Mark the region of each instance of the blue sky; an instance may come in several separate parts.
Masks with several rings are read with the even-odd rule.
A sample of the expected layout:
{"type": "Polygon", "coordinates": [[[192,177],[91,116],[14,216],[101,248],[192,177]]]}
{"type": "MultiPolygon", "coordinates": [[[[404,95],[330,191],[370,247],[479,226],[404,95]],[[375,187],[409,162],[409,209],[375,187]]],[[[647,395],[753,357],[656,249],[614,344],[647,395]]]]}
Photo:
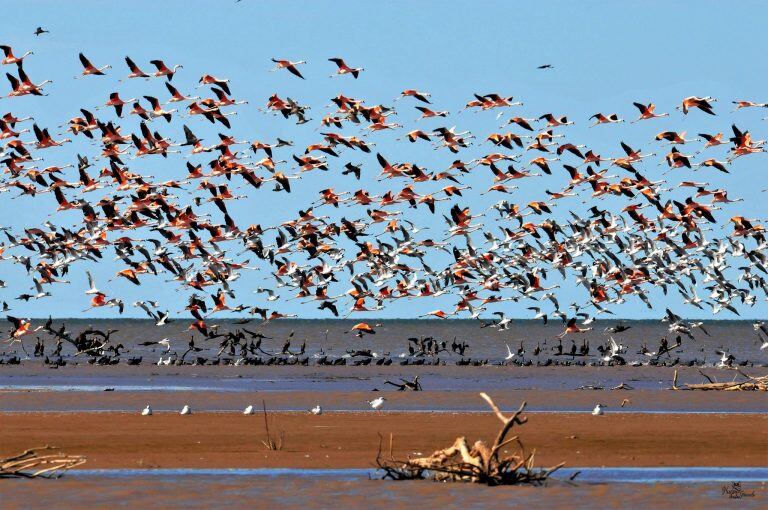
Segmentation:
{"type": "MultiPolygon", "coordinates": [[[[185,93],[201,93],[192,87],[203,72],[230,79],[233,96],[251,103],[239,108],[231,131],[239,138],[271,140],[278,136],[295,140],[298,148],[321,139],[315,122],[302,126],[257,111],[273,92],[312,106],[311,117],[318,122],[331,98],[339,93],[365,99],[367,104],[389,104],[405,87],[429,91],[436,109],[452,111],[448,121],[416,121],[415,102],[399,101],[396,122],[425,129],[445,125],[471,130],[480,140],[500,127],[494,112],[454,114],[477,92],[513,95],[526,104],[513,113],[532,118],[546,112],[568,115],[577,125],[561,130],[573,143],[585,143],[604,156],[617,155],[619,140],[663,155],[669,148],[652,141],[655,134],[664,130],[729,134],[731,122],[750,130],[758,140],[768,135],[767,109],[732,112],[731,99],[767,101],[764,27],[768,6],[759,2],[696,2],[546,2],[274,2],[247,0],[241,2],[139,1],[113,8],[111,3],[42,1],[3,7],[6,23],[0,39],[20,53],[34,49],[24,66],[33,81],[55,80],[46,87],[49,97],[0,100],[0,113],[34,114],[39,125],[57,133],[66,120],[105,101],[112,90],[127,98],[147,95],[168,96],[160,80],[117,82],[128,74],[122,57],[129,55],[146,71],[153,70],[148,61],[155,58],[184,65],[173,82],[185,93]],[[593,112],[615,113],[628,120],[638,115],[631,102],[656,102],[658,112],[670,112],[672,117],[631,125],[587,127],[593,112]],[[717,96],[717,118],[695,112],[685,118],[673,108],[689,95],[717,96]],[[306,60],[304,82],[285,72],[269,73],[271,57],[306,60]],[[81,70],[76,56],[81,50],[97,65],[112,64],[107,76],[72,80],[81,70]],[[327,57],[343,56],[350,65],[366,67],[360,79],[328,78],[334,68],[327,57]],[[52,32],[39,37],[31,34],[39,24],[52,32]],[[556,68],[540,72],[536,66],[548,63],[556,68]]],[[[79,316],[86,305],[84,268],[91,268],[101,285],[128,302],[142,298],[159,298],[172,308],[186,297],[161,278],[147,279],[140,289],[124,282],[105,283],[120,267],[113,263],[77,266],[68,277],[74,285],[53,287],[54,297],[27,305],[12,298],[28,289],[29,279],[8,261],[0,266],[0,276],[8,285],[0,294],[19,315],[79,316]]],[[[757,155],[736,160],[729,177],[712,171],[669,173],[668,179],[708,180],[711,188],[724,187],[745,202],[728,206],[710,237],[720,236],[720,227],[733,212],[765,219],[766,157],[757,155]]],[[[290,218],[316,198],[316,192],[330,181],[339,190],[357,189],[358,183],[333,173],[307,175],[290,197],[265,190],[231,207],[234,215],[244,223],[273,224],[290,218]]],[[[453,158],[446,152],[395,141],[403,132],[371,135],[377,150],[393,161],[415,161],[434,171],[444,169],[453,158]]],[[[54,208],[52,195],[10,200],[11,193],[0,195],[0,224],[16,229],[41,223],[54,208]]],[[[619,317],[658,318],[667,304],[682,315],[707,317],[711,314],[683,306],[676,294],[666,298],[658,293],[659,310],[649,311],[637,300],[615,308],[619,317]]],[[[128,162],[130,169],[168,179],[183,177],[183,159],[146,159],[128,162]]],[[[513,199],[521,203],[544,198],[544,189],[562,189],[566,173],[556,164],[555,176],[523,183],[513,199]]],[[[409,317],[438,308],[451,308],[454,296],[443,300],[395,302],[380,315],[387,317],[409,317]]],[[[79,143],[45,151],[46,164],[74,162],[75,152],[96,149],[79,143]]],[[[262,275],[245,275],[236,286],[241,300],[262,305],[250,289],[269,283],[262,275]]],[[[326,314],[291,300],[278,308],[307,318],[326,314]]],[[[209,143],[218,131],[199,119],[183,119],[209,143]]],[[[437,232],[445,228],[440,215],[418,214],[418,224],[437,232]]],[[[182,139],[181,120],[169,125],[155,121],[152,127],[175,139],[182,139]]],[[[479,212],[501,197],[484,195],[461,202],[479,212]]],[[[485,189],[490,183],[490,172],[481,168],[465,181],[485,189]]],[[[374,173],[375,161],[358,153],[345,154],[338,166],[349,160],[361,162],[374,173]]],[[[652,161],[641,168],[649,178],[658,178],[665,169],[652,161]]],[[[498,306],[513,316],[527,317],[526,304],[498,306]]],[[[79,221],[79,212],[56,215],[58,225],[79,221]]],[[[121,121],[125,132],[138,131],[135,116],[121,121]]],[[[745,314],[753,318],[766,313],[764,300],[745,314]]],[[[560,301],[567,305],[577,295],[565,287],[560,301]]],[[[707,154],[724,160],[724,147],[707,154]]],[[[474,155],[496,151],[488,144],[474,155]]],[[[6,94],[9,86],[3,77],[0,92],[6,94]]],[[[109,316],[111,311],[89,312],[94,316],[109,316]]],[[[357,128],[346,128],[345,134],[360,134],[357,128]]],[[[362,181],[374,190],[386,186],[362,181]]],[[[680,148],[693,153],[699,145],[680,148]]]]}

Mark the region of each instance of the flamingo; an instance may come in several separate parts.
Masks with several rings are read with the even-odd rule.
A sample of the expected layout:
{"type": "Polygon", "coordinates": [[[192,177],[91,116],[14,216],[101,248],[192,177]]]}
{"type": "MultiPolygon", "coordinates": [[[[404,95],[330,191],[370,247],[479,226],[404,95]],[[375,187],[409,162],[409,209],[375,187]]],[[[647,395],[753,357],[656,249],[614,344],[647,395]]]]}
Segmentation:
{"type": "Polygon", "coordinates": [[[356,80],[358,77],[360,72],[364,71],[364,68],[352,68],[348,66],[342,58],[335,57],[327,59],[337,65],[337,72],[330,77],[347,74],[351,74],[356,80]]]}
{"type": "Polygon", "coordinates": [[[162,60],[151,60],[150,63],[156,67],[157,71],[151,74],[152,76],[159,77],[166,77],[168,81],[172,81],[173,77],[179,68],[183,68],[183,65],[178,64],[174,65],[172,69],[170,69],[166,66],[162,60]]]}
{"type": "Polygon", "coordinates": [[[80,76],[75,76],[76,79],[84,76],[95,75],[102,76],[100,75],[105,75],[104,71],[111,68],[112,66],[108,64],[99,68],[95,67],[82,52],[79,55],[79,59],[84,69],[83,70],[80,76]]]}
{"type": "Polygon", "coordinates": [[[21,57],[14,56],[13,51],[11,47],[6,45],[0,45],[0,51],[1,49],[6,57],[0,61],[0,64],[5,65],[15,64],[20,65],[25,58],[30,55],[35,53],[32,51],[28,51],[24,53],[21,57]]]}
{"type": "Polygon", "coordinates": [[[273,72],[280,69],[286,69],[292,74],[302,79],[305,79],[296,66],[307,63],[303,60],[293,62],[295,61],[284,60],[272,58],[271,60],[277,65],[271,71],[273,72]]]}

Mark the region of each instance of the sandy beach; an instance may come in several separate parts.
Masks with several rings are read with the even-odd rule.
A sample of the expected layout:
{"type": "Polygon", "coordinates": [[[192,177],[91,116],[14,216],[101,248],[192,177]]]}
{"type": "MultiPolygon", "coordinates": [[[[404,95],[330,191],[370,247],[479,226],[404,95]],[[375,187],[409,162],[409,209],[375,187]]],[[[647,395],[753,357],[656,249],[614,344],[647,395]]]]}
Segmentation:
{"type": "MultiPolygon", "coordinates": [[[[390,434],[394,433],[394,453],[401,456],[432,451],[449,445],[457,436],[464,435],[470,440],[492,438],[498,428],[498,420],[489,413],[327,412],[320,416],[294,412],[268,413],[273,432],[285,431],[283,451],[267,451],[261,442],[265,437],[262,415],[202,412],[187,417],[169,412],[142,418],[138,413],[101,412],[91,413],[17,413],[0,415],[0,455],[21,451],[33,445],[52,444],[88,457],[87,468],[230,468],[281,467],[304,468],[367,468],[373,465],[381,433],[385,438],[385,448],[390,434]]],[[[529,422],[518,431],[527,449],[536,449],[537,464],[548,465],[564,461],[571,466],[768,466],[768,415],[672,414],[608,414],[602,417],[569,413],[529,413],[529,422]]]]}

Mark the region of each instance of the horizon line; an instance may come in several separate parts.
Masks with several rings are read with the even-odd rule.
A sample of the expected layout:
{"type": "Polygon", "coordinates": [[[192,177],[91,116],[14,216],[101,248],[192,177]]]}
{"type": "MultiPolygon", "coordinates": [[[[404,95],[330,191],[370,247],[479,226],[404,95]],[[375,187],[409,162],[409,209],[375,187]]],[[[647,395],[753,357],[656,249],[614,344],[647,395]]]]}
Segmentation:
{"type": "MultiPolygon", "coordinates": [[[[492,317],[468,318],[460,318],[406,317],[361,317],[349,318],[329,317],[325,318],[313,317],[285,317],[287,318],[274,319],[265,322],[288,321],[292,320],[319,321],[415,321],[435,322],[458,321],[473,321],[492,320],[492,317]]],[[[110,317],[23,317],[32,321],[45,321],[50,318],[55,321],[72,320],[132,320],[151,321],[155,320],[147,317],[124,316],[110,317]]],[[[617,317],[613,318],[596,318],[594,322],[646,322],[651,321],[661,323],[661,318],[628,318],[617,317]]],[[[756,317],[742,317],[730,319],[717,318],[709,319],[682,317],[683,320],[703,320],[711,322],[751,322],[764,320],[756,317]]],[[[555,319],[551,319],[545,324],[541,320],[528,317],[508,317],[511,321],[540,322],[545,325],[552,323],[566,322],[555,319]]],[[[235,321],[245,318],[241,316],[222,316],[211,320],[235,321]]],[[[178,321],[193,320],[193,317],[173,316],[168,318],[172,322],[178,321]]],[[[260,322],[255,317],[252,322],[260,322]]]]}

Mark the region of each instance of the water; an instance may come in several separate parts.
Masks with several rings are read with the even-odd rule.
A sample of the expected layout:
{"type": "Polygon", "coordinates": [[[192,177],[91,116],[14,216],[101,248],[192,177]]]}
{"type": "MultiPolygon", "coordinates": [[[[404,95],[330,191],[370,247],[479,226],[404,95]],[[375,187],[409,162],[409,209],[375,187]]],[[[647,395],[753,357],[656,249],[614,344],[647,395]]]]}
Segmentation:
{"type": "MultiPolygon", "coordinates": [[[[750,467],[584,467],[562,468],[553,475],[554,480],[573,480],[579,483],[627,483],[646,484],[669,483],[679,484],[725,482],[736,480],[743,482],[768,482],[768,468],[750,467]]],[[[360,481],[381,478],[383,473],[374,469],[309,469],[275,468],[198,469],[181,469],[80,469],[69,472],[67,476],[120,478],[149,477],[216,476],[324,478],[342,481],[360,481]]]]}
{"type": "MultiPolygon", "coordinates": [[[[450,345],[454,338],[471,344],[465,356],[476,359],[500,362],[507,356],[505,341],[515,353],[522,339],[526,352],[522,358],[535,362],[549,359],[563,361],[599,361],[597,346],[607,341],[609,335],[603,331],[618,321],[597,321],[592,324],[593,331],[564,339],[563,346],[566,352],[570,350],[572,337],[579,347],[583,341],[589,341],[591,357],[554,356],[553,348],[558,344],[556,337],[564,328],[558,320],[544,325],[541,321],[521,320],[513,322],[510,330],[498,331],[493,328],[481,328],[481,320],[372,320],[377,333],[360,339],[345,331],[360,320],[275,320],[263,326],[258,322],[240,325],[230,320],[209,320],[211,324],[221,324],[221,332],[243,327],[252,331],[260,331],[273,339],[263,341],[264,351],[279,353],[290,332],[294,332],[290,350],[294,351],[306,340],[306,354],[311,357],[326,354],[331,358],[337,358],[357,349],[370,349],[379,357],[393,357],[397,364],[408,351],[408,338],[433,337],[450,345]],[[537,342],[543,351],[539,356],[532,355],[537,342]]],[[[669,362],[678,357],[682,363],[691,360],[713,364],[720,360],[715,349],[725,349],[736,357],[737,362],[768,364],[768,350],[760,351],[756,334],[750,321],[712,321],[705,326],[711,337],[696,329],[695,341],[684,337],[680,347],[659,359],[663,362],[669,362]]],[[[155,363],[164,352],[161,346],[139,346],[140,342],[171,338],[173,352],[182,355],[192,334],[187,330],[190,320],[179,319],[161,328],[146,320],[65,320],[69,331],[76,333],[91,325],[98,330],[119,329],[112,337],[112,345],[124,344],[124,358],[141,355],[146,363],[155,363]]],[[[647,363],[650,358],[638,353],[644,343],[651,352],[657,351],[659,339],[666,335],[670,345],[674,344],[676,335],[668,333],[666,326],[658,321],[623,321],[631,329],[611,336],[627,347],[626,360],[647,363]]],[[[193,361],[196,355],[210,360],[215,359],[219,348],[219,340],[204,341],[195,333],[197,346],[205,348],[204,352],[188,354],[186,360],[193,361]]],[[[20,345],[4,346],[5,355],[26,356],[20,345]]],[[[461,358],[458,354],[442,352],[440,359],[451,364],[461,358]]],[[[40,337],[46,340],[46,354],[53,350],[54,342],[41,332],[40,337]]],[[[32,354],[34,339],[25,338],[27,352],[32,354]]],[[[75,353],[72,345],[64,345],[65,358],[75,353]]],[[[225,352],[223,357],[237,359],[239,355],[230,356],[225,352]]],[[[35,327],[44,321],[32,321],[35,327]]],[[[57,320],[53,327],[58,327],[62,322],[57,320]]]]}
{"type": "Polygon", "coordinates": [[[398,482],[369,479],[370,470],[128,470],[73,472],[58,480],[0,480],[0,494],[4,508],[83,508],[209,508],[226,506],[230,508],[360,508],[363,504],[368,509],[417,508],[460,508],[481,509],[506,507],[514,502],[515,506],[529,508],[718,508],[731,504],[744,508],[764,508],[768,494],[765,482],[768,478],[766,471],[741,468],[590,469],[584,468],[574,484],[563,482],[574,470],[562,471],[559,478],[542,487],[489,487],[465,484],[443,484],[426,481],[398,482]],[[740,481],[744,497],[735,502],[722,492],[724,488],[731,488],[734,481],[740,481]]]}

